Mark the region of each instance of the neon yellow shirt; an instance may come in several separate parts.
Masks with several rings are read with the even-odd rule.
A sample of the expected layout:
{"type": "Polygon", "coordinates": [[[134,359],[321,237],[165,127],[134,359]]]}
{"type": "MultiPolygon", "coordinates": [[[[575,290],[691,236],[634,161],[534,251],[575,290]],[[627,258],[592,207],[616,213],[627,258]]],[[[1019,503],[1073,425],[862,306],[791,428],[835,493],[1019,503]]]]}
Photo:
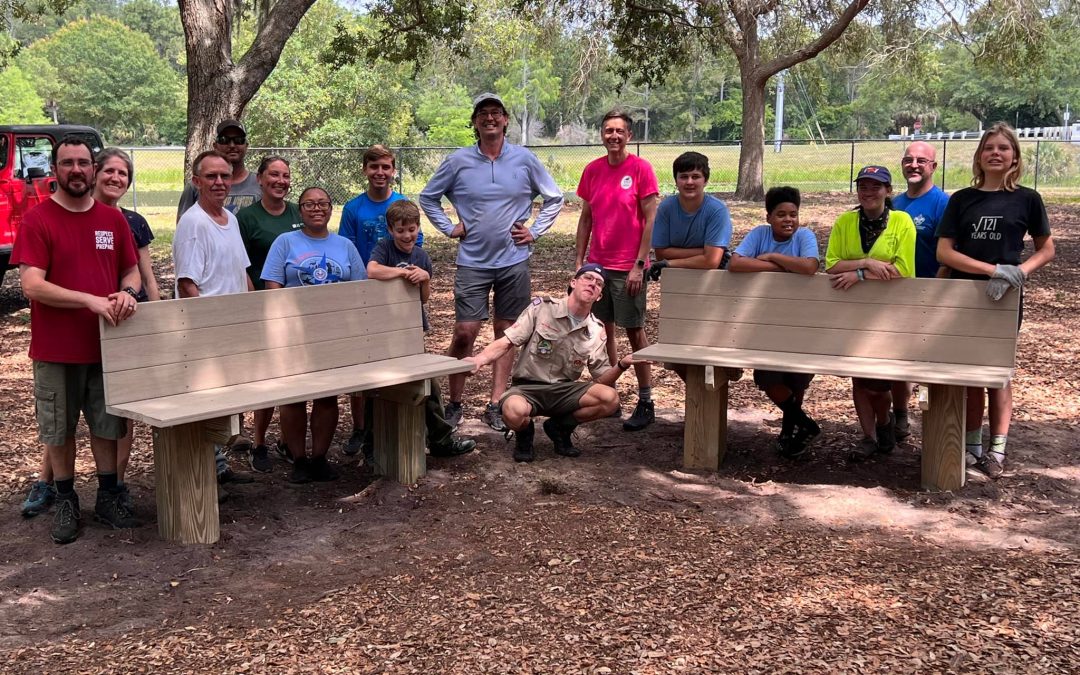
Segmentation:
{"type": "Polygon", "coordinates": [[[888,222],[884,231],[875,242],[868,254],[863,252],[859,229],[859,211],[847,211],[837,218],[829,237],[826,254],[825,269],[830,269],[841,260],[857,260],[867,257],[893,264],[903,277],[910,278],[915,276],[914,259],[915,255],[916,231],[913,221],[907,213],[895,209],[890,211],[888,222]]]}

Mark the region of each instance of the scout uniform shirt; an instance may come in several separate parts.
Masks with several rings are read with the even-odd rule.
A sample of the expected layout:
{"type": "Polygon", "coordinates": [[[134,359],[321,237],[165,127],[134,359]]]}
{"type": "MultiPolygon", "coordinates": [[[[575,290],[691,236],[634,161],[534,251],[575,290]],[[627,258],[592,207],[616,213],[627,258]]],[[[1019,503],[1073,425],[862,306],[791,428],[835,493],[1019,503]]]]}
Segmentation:
{"type": "Polygon", "coordinates": [[[606,347],[606,336],[603,326],[591,313],[575,327],[568,312],[568,300],[536,297],[512,326],[506,329],[505,336],[515,346],[524,347],[514,367],[513,382],[552,383],[577,381],[586,365],[594,379],[610,368],[606,347]]]}

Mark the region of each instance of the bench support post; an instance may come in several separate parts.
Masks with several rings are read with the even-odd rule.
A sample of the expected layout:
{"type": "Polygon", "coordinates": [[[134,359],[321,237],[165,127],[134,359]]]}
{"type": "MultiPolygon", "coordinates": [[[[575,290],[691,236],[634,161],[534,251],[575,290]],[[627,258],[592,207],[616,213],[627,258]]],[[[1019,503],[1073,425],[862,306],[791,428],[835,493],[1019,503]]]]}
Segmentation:
{"type": "Polygon", "coordinates": [[[923,489],[933,491],[950,491],[957,490],[964,486],[966,477],[964,436],[966,407],[966,388],[962,386],[931,384],[929,388],[929,409],[923,414],[923,444],[921,466],[921,484],[923,489]]]}
{"type": "MultiPolygon", "coordinates": [[[[189,544],[212,544],[219,540],[219,518],[213,445],[206,440],[207,432],[204,422],[195,422],[172,427],[153,429],[153,437],[158,527],[160,536],[167,541],[189,544]]],[[[226,417],[220,420],[209,420],[208,424],[220,427],[229,425],[226,417]]]]}
{"type": "Polygon", "coordinates": [[[728,386],[726,375],[723,371],[710,374],[711,366],[687,366],[684,436],[684,467],[718,471],[726,450],[728,386]]]}
{"type": "Polygon", "coordinates": [[[426,473],[426,427],[424,417],[424,406],[406,402],[398,402],[385,397],[376,397],[374,401],[374,415],[375,471],[406,485],[411,485],[426,473]]]}

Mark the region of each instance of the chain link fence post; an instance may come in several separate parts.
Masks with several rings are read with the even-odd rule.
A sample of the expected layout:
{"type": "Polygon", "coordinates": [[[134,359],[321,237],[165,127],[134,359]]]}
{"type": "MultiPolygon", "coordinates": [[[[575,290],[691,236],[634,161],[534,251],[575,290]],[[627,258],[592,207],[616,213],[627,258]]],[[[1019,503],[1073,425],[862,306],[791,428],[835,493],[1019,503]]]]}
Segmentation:
{"type": "Polygon", "coordinates": [[[947,159],[948,139],[943,139],[942,158],[941,166],[942,170],[941,177],[941,188],[943,192],[946,188],[947,170],[947,159]]]}
{"type": "Polygon", "coordinates": [[[849,193],[854,192],[854,179],[855,173],[854,169],[855,163],[855,147],[856,143],[852,139],[851,144],[850,158],[849,165],[849,193]]]}
{"type": "Polygon", "coordinates": [[[1037,139],[1036,142],[1035,159],[1034,182],[1034,190],[1038,191],[1040,171],[1040,158],[1041,140],[1037,139]]]}

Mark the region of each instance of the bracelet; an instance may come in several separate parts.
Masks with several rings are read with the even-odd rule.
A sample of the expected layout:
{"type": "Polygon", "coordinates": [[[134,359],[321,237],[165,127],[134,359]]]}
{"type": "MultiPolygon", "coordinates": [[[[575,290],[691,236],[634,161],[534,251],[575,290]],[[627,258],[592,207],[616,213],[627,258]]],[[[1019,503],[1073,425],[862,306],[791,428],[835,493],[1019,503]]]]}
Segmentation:
{"type": "Polygon", "coordinates": [[[859,281],[864,281],[865,279],[865,272],[864,268],[859,268],[856,270],[857,276],[859,281]]]}
{"type": "Polygon", "coordinates": [[[626,371],[630,368],[629,364],[628,366],[623,366],[623,364],[622,359],[619,359],[616,365],[620,370],[622,372],[626,371]]]}
{"type": "Polygon", "coordinates": [[[131,287],[126,287],[121,290],[129,295],[134,299],[138,300],[138,293],[131,287]]]}

